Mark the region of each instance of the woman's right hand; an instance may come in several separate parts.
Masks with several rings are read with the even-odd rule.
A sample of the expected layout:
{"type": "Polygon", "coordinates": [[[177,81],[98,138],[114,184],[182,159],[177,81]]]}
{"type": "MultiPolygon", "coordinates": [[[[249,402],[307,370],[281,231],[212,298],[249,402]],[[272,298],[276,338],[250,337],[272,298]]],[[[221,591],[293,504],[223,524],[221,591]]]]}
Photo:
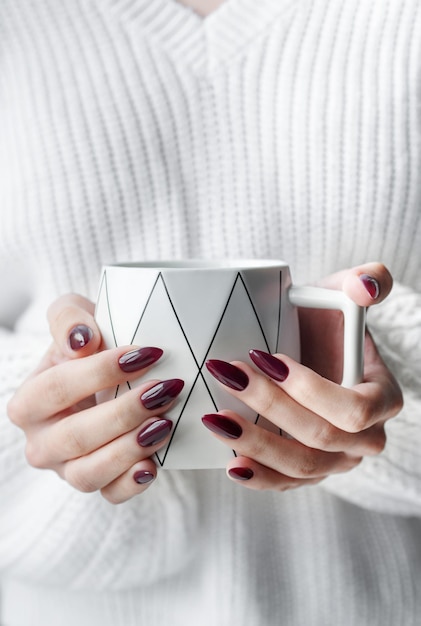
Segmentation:
{"type": "Polygon", "coordinates": [[[94,393],[106,388],[112,388],[143,375],[162,354],[160,348],[141,348],[129,346],[103,350],[100,331],[94,321],[94,304],[79,295],[69,294],[56,300],[47,311],[53,342],[35,372],[24,382],[9,402],[8,413],[11,421],[23,430],[27,439],[26,454],[29,464],[35,467],[53,469],[62,478],[78,490],[85,492],[100,490],[103,496],[112,503],[121,503],[144,491],[156,476],[156,465],[150,456],[169,440],[172,424],[163,415],[183,388],[183,381],[177,378],[165,381],[150,380],[110,401],[96,405],[94,393]]]}

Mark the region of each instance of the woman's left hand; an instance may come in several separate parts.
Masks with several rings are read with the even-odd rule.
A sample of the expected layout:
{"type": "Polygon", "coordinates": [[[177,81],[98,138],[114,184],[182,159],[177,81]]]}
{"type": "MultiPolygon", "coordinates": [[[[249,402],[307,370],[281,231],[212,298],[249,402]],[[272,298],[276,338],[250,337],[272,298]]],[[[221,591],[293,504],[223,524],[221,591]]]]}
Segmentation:
{"type": "MultiPolygon", "coordinates": [[[[342,354],[342,315],[335,311],[301,309],[299,313],[303,350],[302,364],[285,355],[271,355],[251,349],[250,356],[258,370],[243,362],[207,361],[207,368],[230,392],[282,431],[283,437],[230,411],[224,411],[202,417],[203,424],[230,447],[235,449],[237,456],[226,466],[229,477],[251,488],[282,490],[319,482],[330,474],[348,471],[356,466],[364,456],[378,454],[385,448],[385,422],[399,412],[403,404],[400,388],[382,360],[370,335],[366,332],[363,381],[350,389],[340,386],[342,354]]],[[[385,299],[392,288],[392,279],[387,269],[379,263],[371,263],[332,275],[321,282],[321,286],[342,290],[360,306],[371,306],[385,299]]]]}

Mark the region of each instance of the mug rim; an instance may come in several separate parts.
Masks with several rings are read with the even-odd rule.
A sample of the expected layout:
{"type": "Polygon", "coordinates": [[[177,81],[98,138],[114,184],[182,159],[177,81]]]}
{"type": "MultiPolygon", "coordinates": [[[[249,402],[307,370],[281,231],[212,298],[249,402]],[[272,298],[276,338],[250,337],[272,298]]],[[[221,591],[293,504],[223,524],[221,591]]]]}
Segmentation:
{"type": "Polygon", "coordinates": [[[150,260],[135,262],[122,262],[107,264],[103,265],[103,269],[113,268],[130,269],[173,270],[188,270],[192,271],[207,270],[216,270],[220,271],[227,270],[271,269],[278,268],[287,268],[289,264],[284,261],[279,259],[236,259],[228,258],[226,259],[194,259],[172,260],[165,259],[161,260],[150,260]]]}

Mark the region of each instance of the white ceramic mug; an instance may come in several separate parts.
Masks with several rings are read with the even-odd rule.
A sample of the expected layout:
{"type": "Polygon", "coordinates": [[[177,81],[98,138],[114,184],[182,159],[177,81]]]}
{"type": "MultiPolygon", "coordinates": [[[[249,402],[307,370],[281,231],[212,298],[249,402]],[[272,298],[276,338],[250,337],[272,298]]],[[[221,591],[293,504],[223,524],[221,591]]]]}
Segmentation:
{"type": "MultiPolygon", "coordinates": [[[[164,354],[147,376],[156,379],[183,378],[185,385],[174,406],[166,414],[174,423],[170,442],[155,455],[158,466],[169,469],[190,469],[224,467],[234,452],[209,435],[201,422],[202,415],[224,409],[234,410],[250,420],[271,428],[269,423],[227,392],[211,375],[205,366],[206,359],[241,360],[251,363],[248,354],[251,348],[273,353],[280,352],[300,360],[300,344],[297,306],[341,310],[344,315],[344,341],[343,386],[353,386],[362,377],[365,310],[357,306],[343,292],[308,286],[292,286],[289,265],[283,261],[261,260],[194,261],[164,261],[110,265],[103,267],[95,315],[106,348],[122,345],[155,346],[164,349],[164,354]]],[[[114,398],[148,378],[139,378],[137,381],[99,392],[96,399],[100,402],[114,398]]]]}

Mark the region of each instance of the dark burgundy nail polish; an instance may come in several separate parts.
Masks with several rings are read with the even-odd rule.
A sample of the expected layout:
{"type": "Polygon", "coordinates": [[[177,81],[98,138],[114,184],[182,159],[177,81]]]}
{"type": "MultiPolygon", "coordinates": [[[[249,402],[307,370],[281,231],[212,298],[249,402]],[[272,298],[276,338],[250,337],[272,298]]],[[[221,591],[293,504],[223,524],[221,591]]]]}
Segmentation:
{"type": "Polygon", "coordinates": [[[149,410],[159,408],[168,403],[179,395],[184,386],[184,381],[180,379],[169,379],[158,383],[143,393],[140,398],[144,406],[149,410]]]}
{"type": "Polygon", "coordinates": [[[287,366],[284,362],[270,354],[262,351],[253,349],[249,351],[250,357],[254,364],[268,376],[277,381],[283,382],[287,377],[289,373],[289,370],[287,366]]]}
{"type": "Polygon", "coordinates": [[[247,374],[237,367],[227,362],[220,360],[213,359],[206,361],[206,366],[210,373],[221,383],[235,390],[240,391],[244,390],[248,386],[249,380],[247,374]]]}
{"type": "Polygon", "coordinates": [[[165,439],[171,431],[172,425],[172,420],[164,419],[158,419],[150,423],[139,432],[137,436],[137,441],[140,446],[144,447],[148,447],[156,445],[165,439]]]}
{"type": "Polygon", "coordinates": [[[76,326],[70,331],[69,336],[69,344],[72,350],[76,351],[86,346],[93,337],[93,331],[86,325],[81,324],[76,326]]]}
{"type": "Polygon", "coordinates": [[[365,288],[368,293],[373,300],[379,297],[380,291],[380,287],[378,281],[374,278],[366,274],[359,275],[359,277],[365,288]]]}
{"type": "Polygon", "coordinates": [[[249,480],[254,476],[254,472],[249,468],[240,467],[238,468],[232,468],[228,470],[228,472],[229,476],[237,480],[241,480],[244,481],[249,480]]]}
{"type": "Polygon", "coordinates": [[[217,414],[207,414],[202,417],[202,423],[211,431],[217,434],[230,439],[238,439],[243,432],[241,426],[233,420],[225,416],[217,414]]]}
{"type": "Polygon", "coordinates": [[[136,472],[135,472],[133,476],[134,481],[139,484],[145,484],[150,482],[154,480],[155,476],[152,472],[144,470],[140,470],[136,472]]]}
{"type": "Polygon", "coordinates": [[[154,363],[162,356],[163,352],[160,348],[152,347],[144,347],[129,351],[121,356],[118,362],[120,369],[126,373],[137,371],[146,367],[154,363]]]}

